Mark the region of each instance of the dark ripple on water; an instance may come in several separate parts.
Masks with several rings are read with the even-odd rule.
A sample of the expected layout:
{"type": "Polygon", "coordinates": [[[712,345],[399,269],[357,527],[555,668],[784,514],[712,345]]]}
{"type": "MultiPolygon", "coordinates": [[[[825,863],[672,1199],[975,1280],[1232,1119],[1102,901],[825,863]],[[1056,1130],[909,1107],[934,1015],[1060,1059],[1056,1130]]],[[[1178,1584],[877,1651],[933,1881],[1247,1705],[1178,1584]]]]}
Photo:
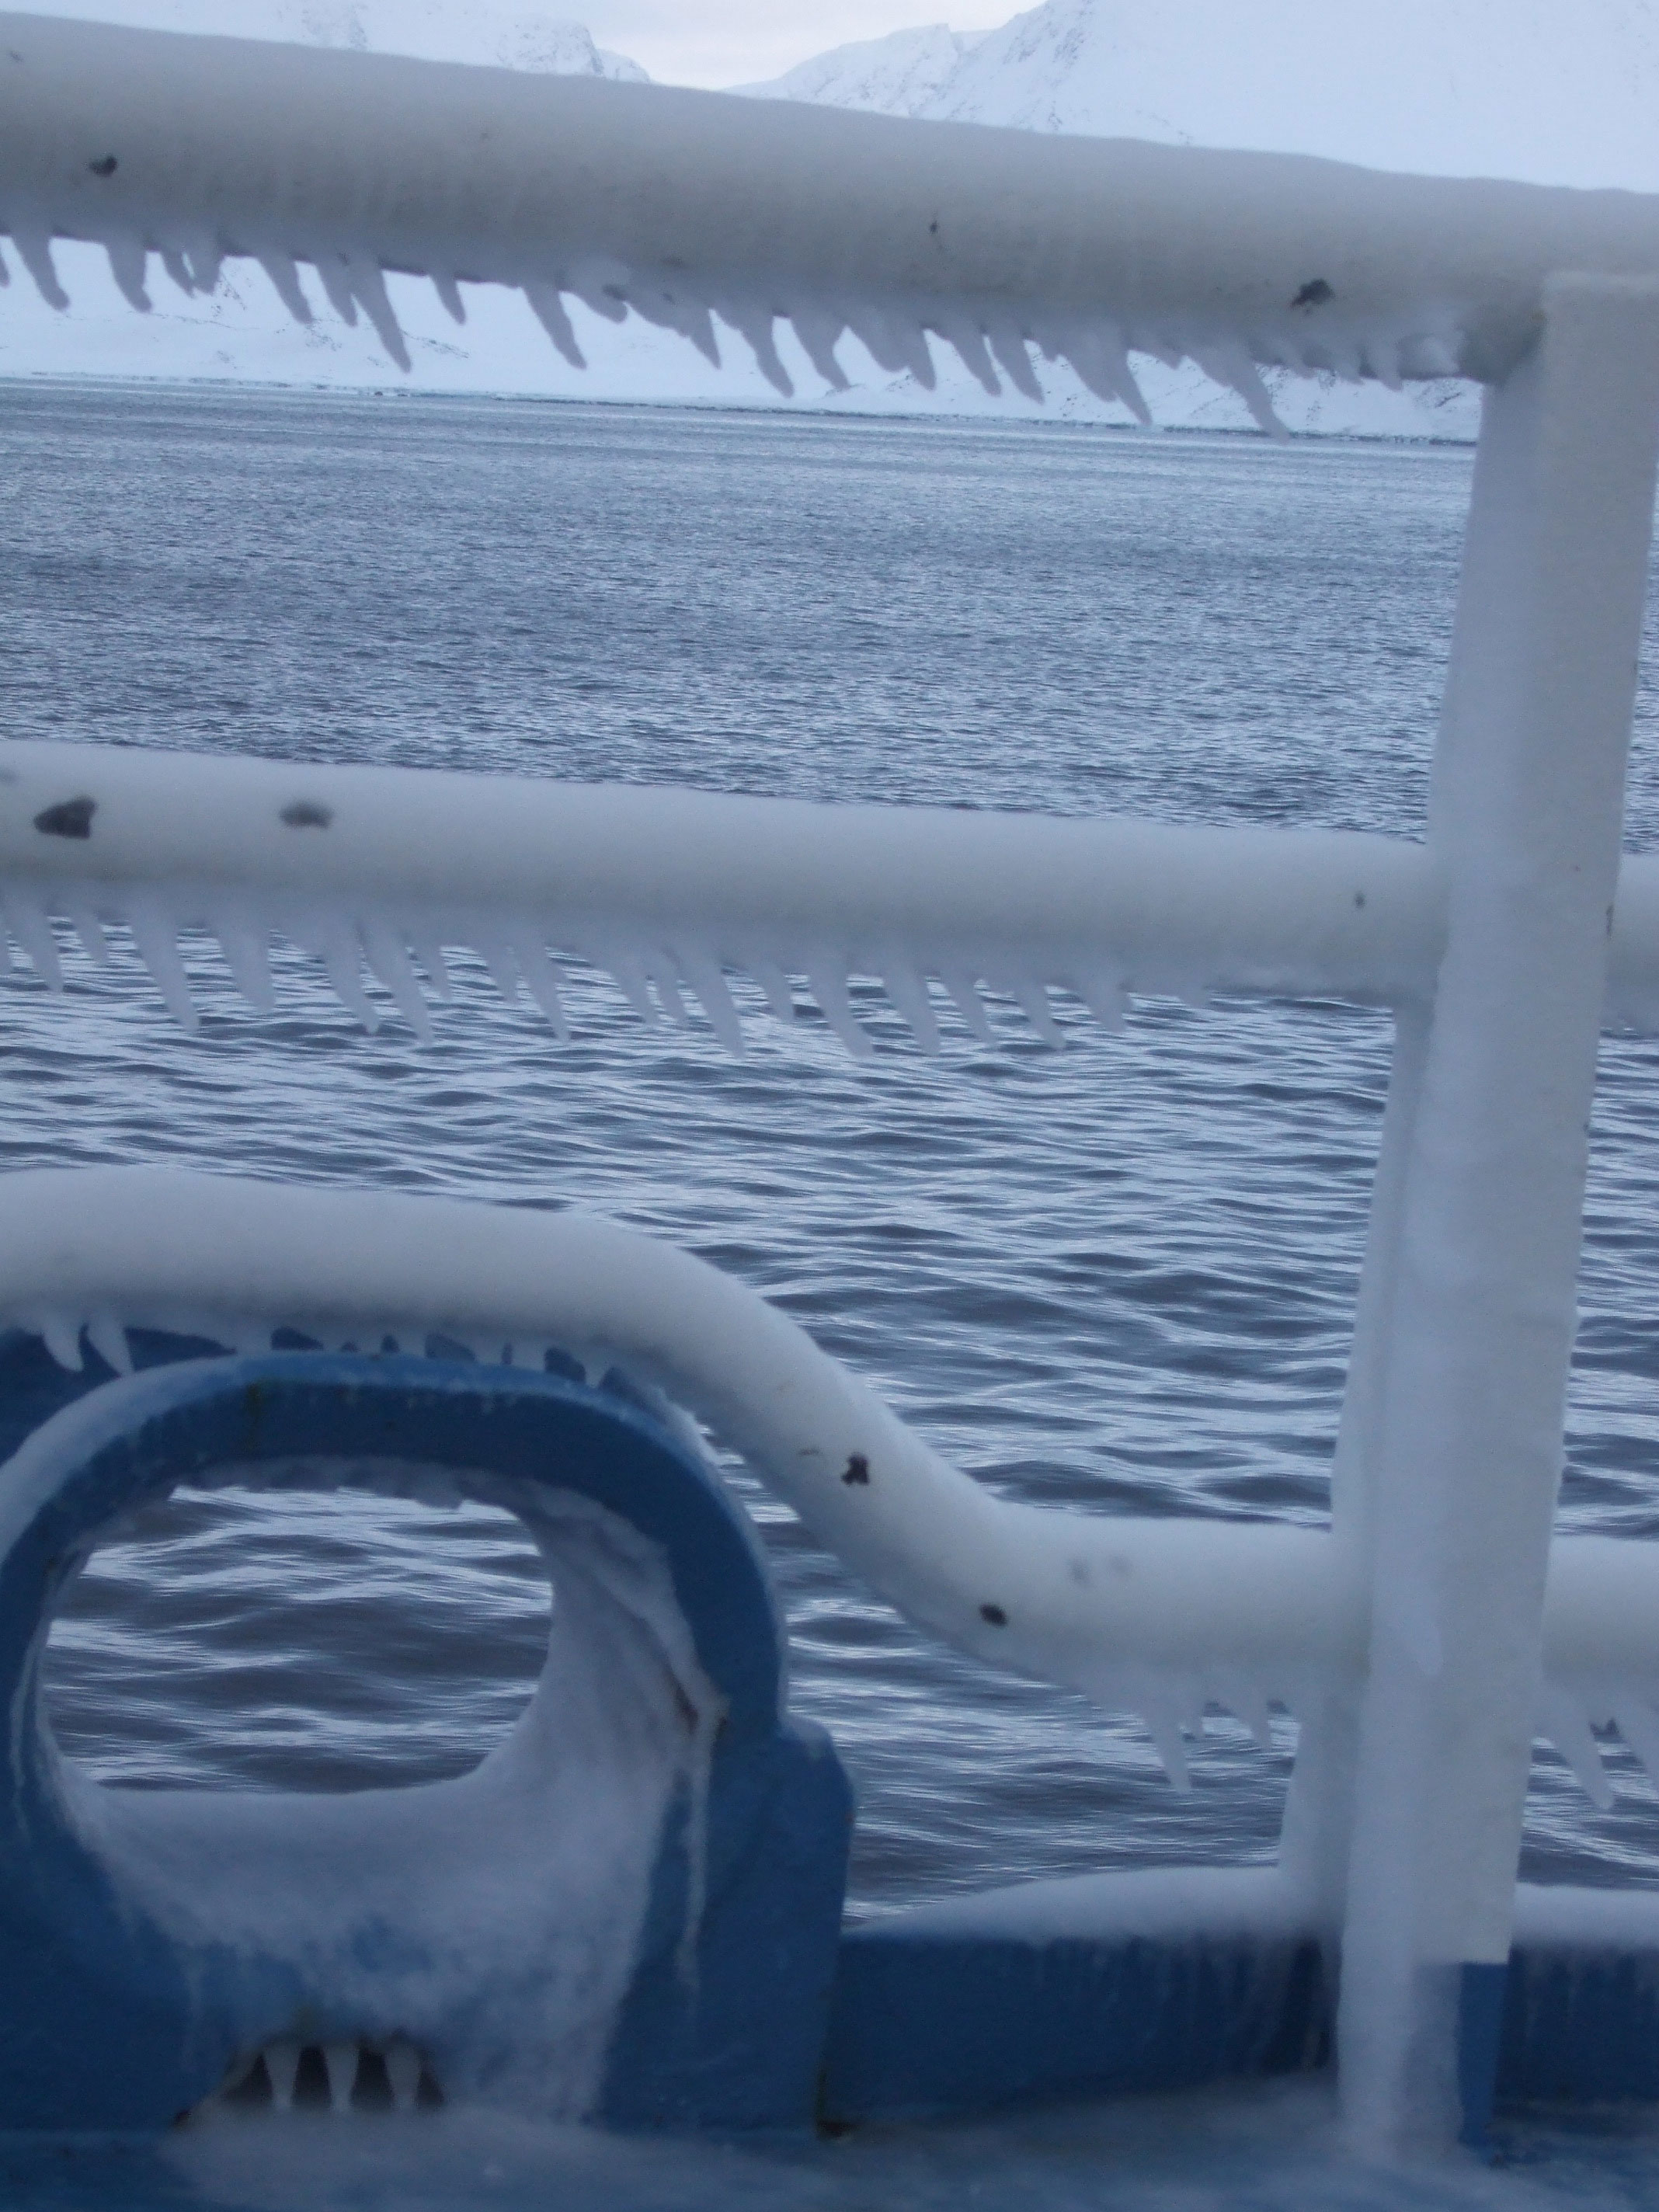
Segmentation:
{"type": "MultiPolygon", "coordinates": [[[[864,424],[517,404],[0,388],[0,663],[10,734],[864,799],[1419,830],[1468,483],[1466,454],[1031,428],[864,424]]],[[[1342,1006],[1139,1005],[1117,1037],[1068,1012],[1069,1049],[1048,1053],[1007,1012],[990,1048],[954,1027],[930,1063],[872,994],[874,1066],[854,1068],[810,1010],[734,1065],[702,1033],[647,1038],[599,983],[579,1042],[562,1048],[468,969],[428,1050],[394,1025],[365,1041],[298,962],[275,1021],[252,1018],[204,952],[202,1036],[172,1031],[147,991],[74,965],[68,1011],[21,978],[0,987],[12,1106],[0,1142],[5,1164],[142,1159],[599,1210],[688,1246],[771,1296],[961,1464],[1012,1494],[1098,1510],[1322,1516],[1389,1050],[1385,1023],[1342,1006]]],[[[65,1744],[112,1778],[337,1787],[458,1771],[508,1726],[538,1667],[548,1593],[508,1523],[378,1504],[189,1498],[86,1574],[53,1644],[53,1706],[65,1744]]],[[[831,1725],[860,1787],[859,1907],[994,1880],[1181,1856],[1243,1860],[1272,1853],[1291,1736],[1267,1758],[1223,1723],[1177,1798],[1136,1727],[942,1651],[857,1587],[787,1512],[736,1477],[764,1529],[792,1623],[795,1706],[831,1725]]],[[[1598,1115],[1565,1515],[1573,1524],[1659,1534],[1651,1046],[1610,1042],[1598,1115]]],[[[1542,1758],[1528,1851],[1535,1872],[1650,1878],[1653,1793],[1622,1764],[1618,1810],[1598,1820],[1542,1758]]],[[[1644,845],[1659,825],[1652,686],[1644,683],[1631,830],[1644,845]]]]}

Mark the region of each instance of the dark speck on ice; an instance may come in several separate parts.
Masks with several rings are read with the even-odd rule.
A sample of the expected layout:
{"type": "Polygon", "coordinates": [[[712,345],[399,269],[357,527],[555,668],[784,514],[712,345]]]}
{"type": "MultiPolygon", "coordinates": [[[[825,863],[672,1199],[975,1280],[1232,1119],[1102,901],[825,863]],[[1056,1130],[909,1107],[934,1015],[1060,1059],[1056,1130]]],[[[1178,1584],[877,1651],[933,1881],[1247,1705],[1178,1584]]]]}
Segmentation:
{"type": "Polygon", "coordinates": [[[332,810],[325,805],[307,800],[295,800],[282,809],[280,819],[289,827],[327,829],[332,822],[332,810]]]}
{"type": "Polygon", "coordinates": [[[40,834],[80,840],[89,839],[93,817],[96,810],[96,802],[92,797],[82,794],[48,806],[34,817],[33,826],[40,834]]]}

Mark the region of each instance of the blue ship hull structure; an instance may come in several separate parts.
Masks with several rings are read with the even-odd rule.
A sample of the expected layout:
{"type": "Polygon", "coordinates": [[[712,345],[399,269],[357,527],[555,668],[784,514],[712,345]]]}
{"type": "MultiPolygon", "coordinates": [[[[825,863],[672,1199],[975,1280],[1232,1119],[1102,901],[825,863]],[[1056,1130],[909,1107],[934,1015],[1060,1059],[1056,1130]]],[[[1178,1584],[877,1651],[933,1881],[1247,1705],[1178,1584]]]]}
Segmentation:
{"type": "MultiPolygon", "coordinates": [[[[93,1353],[80,1374],[62,1371],[32,1336],[0,1340],[0,1449],[28,1471],[21,1503],[3,1501],[9,1540],[0,1566],[0,1678],[9,1718],[9,1786],[0,1823],[0,2129],[49,2131],[159,2130],[201,2106],[260,2045],[281,2037],[309,2044],[385,2031],[385,2022],[347,2016],[301,1953],[250,1958],[245,1946],[184,1941],[124,1890],[119,1820],[102,1839],[76,1816],[40,1708],[38,1671],[55,1602],[81,1559],[137,1504],[226,1469],[262,1466],[276,1482],[307,1456],[422,1463],[535,1526],[548,1492],[575,1496],[624,1521],[662,1553],[702,1670],[721,1700],[702,1796],[681,1782],[663,1815],[645,1911],[592,2112],[617,2128],[729,2131],[973,2114],[1046,2100],[1184,2089],[1225,2080],[1317,2070],[1330,2063],[1334,2008],[1330,1951],[1273,1869],[1200,1869],[1029,1884],[842,1929],[851,1795],[829,1739],[783,1715],[781,1635],[763,1562],[747,1523],[705,1468],[616,1382],[595,1391],[566,1376],[483,1366],[439,1342],[426,1360],[289,1350],[228,1358],[204,1341],[137,1333],[137,1376],[116,1382],[93,1353]]],[[[1659,1920],[1610,1932],[1604,1897],[1580,1929],[1525,1911],[1510,1966],[1464,1972],[1460,2069],[1466,2138],[1480,2142],[1492,2112],[1535,2104],[1659,2100],[1659,1920]]],[[[413,1823],[437,1800],[419,1788],[401,1794],[413,1823]]],[[[449,2056],[431,2035],[425,2053],[440,2077],[449,2056]]]]}

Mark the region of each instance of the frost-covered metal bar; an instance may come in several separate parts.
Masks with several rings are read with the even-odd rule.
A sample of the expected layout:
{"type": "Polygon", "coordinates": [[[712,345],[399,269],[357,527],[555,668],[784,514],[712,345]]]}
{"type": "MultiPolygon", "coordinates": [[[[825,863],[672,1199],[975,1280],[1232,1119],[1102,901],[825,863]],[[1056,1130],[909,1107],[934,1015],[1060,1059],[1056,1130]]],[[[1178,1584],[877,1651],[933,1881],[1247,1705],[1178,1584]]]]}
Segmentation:
{"type": "MultiPolygon", "coordinates": [[[[983,1028],[977,985],[1013,994],[1052,1040],[1048,986],[1073,990],[1110,1021],[1125,993],[1265,993],[1425,1006],[1444,944],[1445,872],[1433,852],[1403,840],[1360,833],[1171,825],[935,808],[832,805],[669,788],[589,786],[425,770],[280,763],[113,748],[21,742],[0,747],[0,920],[13,943],[54,987],[63,976],[52,917],[75,925],[94,957],[106,957],[103,924],[126,925],[175,1012],[194,1019],[179,938],[196,927],[217,933],[236,980],[254,1005],[270,1004],[269,940],[275,932],[319,952],[346,1005],[373,1021],[365,971],[422,1030],[428,1014],[417,962],[441,993],[445,945],[480,951],[510,996],[522,981],[562,1030],[560,956],[611,970],[647,1018],[696,1000],[728,1044],[742,1037],[726,971],[748,971],[787,1012],[789,975],[806,976],[827,1017],[855,1051],[869,1049],[847,995],[849,975],[879,977],[926,1049],[939,1041],[927,977],[943,981],[972,1024],[983,1028]]],[[[1624,1026],[1659,1027],[1659,860],[1631,858],[1622,866],[1609,967],[1607,1018],[1624,1026]]]]}
{"type": "MultiPolygon", "coordinates": [[[[1334,1679],[1357,1686],[1365,1662],[1368,1591],[1353,1557],[1316,1526],[1079,1514],[1005,1501],[948,1464],[775,1306],[696,1258],[599,1218],[395,1194],[324,1191],[150,1169],[16,1171],[0,1179],[0,1321],[41,1334],[64,1365],[81,1365],[88,1345],[118,1370],[129,1366],[128,1328],[166,1328],[252,1352],[290,1328],[332,1347],[428,1349],[434,1339],[534,1367],[554,1345],[599,1380],[613,1363],[701,1417],[846,1562],[908,1616],[989,1663],[1083,1690],[1102,1705],[1143,1714],[1176,1782],[1186,1776],[1182,1733],[1200,1734],[1206,1703],[1226,1706],[1266,1737],[1270,1702],[1303,1713],[1334,1679]]],[[[1613,1717],[1638,1754],[1659,1772],[1659,1545],[1588,1539],[1559,1542],[1551,1568],[1544,1725],[1595,1794],[1604,1788],[1589,1726],[1613,1717]]],[[[0,1516],[29,1510],[28,1498],[0,1488],[0,1516]]]]}
{"type": "Polygon", "coordinates": [[[1449,873],[1448,930],[1404,1170],[1381,1389],[1370,1394],[1371,1651],[1361,1725],[1343,1962],[1341,2045],[1346,2095],[1361,2124],[1374,2133],[1397,2126],[1407,2110],[1432,2127],[1454,2104],[1454,2028],[1462,2008],[1467,2062],[1474,2008],[1495,2045],[1539,1683],[1540,1638],[1573,1331],[1589,1121],[1623,820],[1625,778],[1659,447],[1659,287],[1571,275],[1550,280],[1537,349],[1487,396],[1431,808],[1431,844],[1449,873]]]}
{"type": "Polygon", "coordinates": [[[128,923],[164,991],[190,1017],[177,933],[198,924],[216,932],[242,986],[258,1002],[269,992],[265,949],[273,927],[321,951],[342,995],[362,1012],[364,960],[413,1020],[425,1018],[410,949],[441,981],[441,944],[478,946],[509,983],[516,971],[562,1024],[558,977],[549,947],[610,969],[647,1009],[647,981],[676,1009],[684,986],[730,1042],[739,1031],[724,970],[747,969],[787,1008],[789,975],[806,975],[826,1015],[856,1050],[868,1048],[846,998],[848,975],[878,975],[925,1047],[938,1042],[926,976],[943,979],[970,1022],[983,1024],[976,984],[1012,993],[1051,1036],[1046,986],[1063,985],[1114,1019],[1124,990],[1199,994],[1217,989],[1326,994],[1383,1003],[1428,986],[1438,946],[1440,896],[1433,866],[1418,846],[1361,834],[1185,827],[923,808],[839,806],[684,790],[578,786],[443,772],[261,763],[110,748],[19,744],[0,747],[0,893],[11,935],[52,977],[58,971],[48,914],[76,919],[96,953],[103,921],[128,923]]]}
{"type": "Polygon", "coordinates": [[[212,289],[225,255],[258,257],[291,313],[310,314],[295,264],[309,264],[341,312],[364,311],[395,359],[407,360],[382,272],[424,273],[458,312],[458,278],[520,287],[561,349],[580,362],[567,300],[618,319],[632,310],[719,355],[710,313],[744,336],[775,384],[790,386],[772,334],[781,319],[829,382],[846,383],[835,345],[850,330],[884,368],[933,380],[929,334],[952,346],[982,383],[1038,392],[1030,344],[1145,416],[1127,356],[1190,356],[1272,420],[1260,365],[1356,377],[1502,376],[1529,342],[1546,276],[1554,268],[1659,273],[1659,200],[1642,196],[1382,175],[1315,159],[1203,151],[885,118],[683,90],[531,75],[5,15],[0,18],[0,222],[46,297],[62,299],[49,248],[54,235],[100,241],[134,306],[145,307],[152,252],[185,288],[212,289]]]}

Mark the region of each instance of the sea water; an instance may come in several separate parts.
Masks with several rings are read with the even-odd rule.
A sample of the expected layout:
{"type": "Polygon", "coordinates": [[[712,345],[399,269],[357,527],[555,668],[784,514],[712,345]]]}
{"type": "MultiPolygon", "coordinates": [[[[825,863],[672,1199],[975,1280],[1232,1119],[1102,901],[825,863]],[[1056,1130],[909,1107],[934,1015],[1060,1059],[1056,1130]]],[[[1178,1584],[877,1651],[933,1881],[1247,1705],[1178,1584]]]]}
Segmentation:
{"type": "MultiPolygon", "coordinates": [[[[5,734],[867,800],[1419,831],[1470,471],[1466,451],[1132,434],[1056,424],[952,426],[477,401],[0,386],[0,688],[5,734]]],[[[1008,1494],[1089,1511],[1322,1517],[1388,1064],[1387,1021],[1340,1005],[1139,1003],[1116,1036],[1073,1011],[1057,1054],[1006,1010],[989,1048],[954,1027],[931,1061],[870,993],[875,1062],[855,1067],[814,1014],[755,1028],[750,1058],[732,1062],[705,1030],[646,1035],[617,999],[565,1047],[467,967],[428,1048],[395,1023],[365,1038],[296,956],[270,1020],[224,993],[193,1040],[173,1030],[134,968],[71,966],[66,1001],[21,974],[0,985],[8,1085],[0,1166],[141,1159],[599,1210],[685,1245],[772,1297],[959,1463],[1008,1494]]],[[[50,1697],[64,1746],[109,1781],[338,1790],[464,1771],[513,1724],[545,1653],[548,1589],[511,1522],[381,1501],[185,1495],[93,1562],[53,1634],[50,1697]]],[[[853,1916],[1034,1875],[1273,1856],[1293,1733],[1281,1722],[1271,1753],[1218,1719],[1177,1795],[1137,1724],[945,1651],[876,1601],[734,1468],[765,1537],[790,1626],[793,1707],[831,1728],[859,1794],[853,1916]]],[[[1334,2163],[1323,2089],[1302,2087],[830,2146],[668,2157],[568,2136],[494,2136],[447,2115],[401,2175],[387,2150],[296,2135],[250,2159],[238,2136],[194,2139],[143,2184],[190,2203],[509,2203],[538,2192],[617,2203],[1092,2203],[1109,2169],[1114,2201],[1404,2203],[1403,2183],[1334,2163]]],[[[1597,1111],[1563,1525],[1659,1534],[1659,1198],[1650,1164],[1659,1048],[1608,1040],[1597,1111]]],[[[1537,1759],[1523,1869],[1529,1879],[1659,1883],[1659,1801],[1614,1743],[1615,1808],[1597,1815],[1551,1755],[1537,1759]]],[[[1638,2129],[1504,2180],[1444,2173],[1409,2191],[1613,2190],[1659,2201],[1659,2152],[1638,2129]]],[[[16,2153],[18,2202],[110,2203],[134,2176],[16,2153]]],[[[1644,663],[1629,828],[1637,849],[1659,842],[1659,695],[1644,663]]]]}

